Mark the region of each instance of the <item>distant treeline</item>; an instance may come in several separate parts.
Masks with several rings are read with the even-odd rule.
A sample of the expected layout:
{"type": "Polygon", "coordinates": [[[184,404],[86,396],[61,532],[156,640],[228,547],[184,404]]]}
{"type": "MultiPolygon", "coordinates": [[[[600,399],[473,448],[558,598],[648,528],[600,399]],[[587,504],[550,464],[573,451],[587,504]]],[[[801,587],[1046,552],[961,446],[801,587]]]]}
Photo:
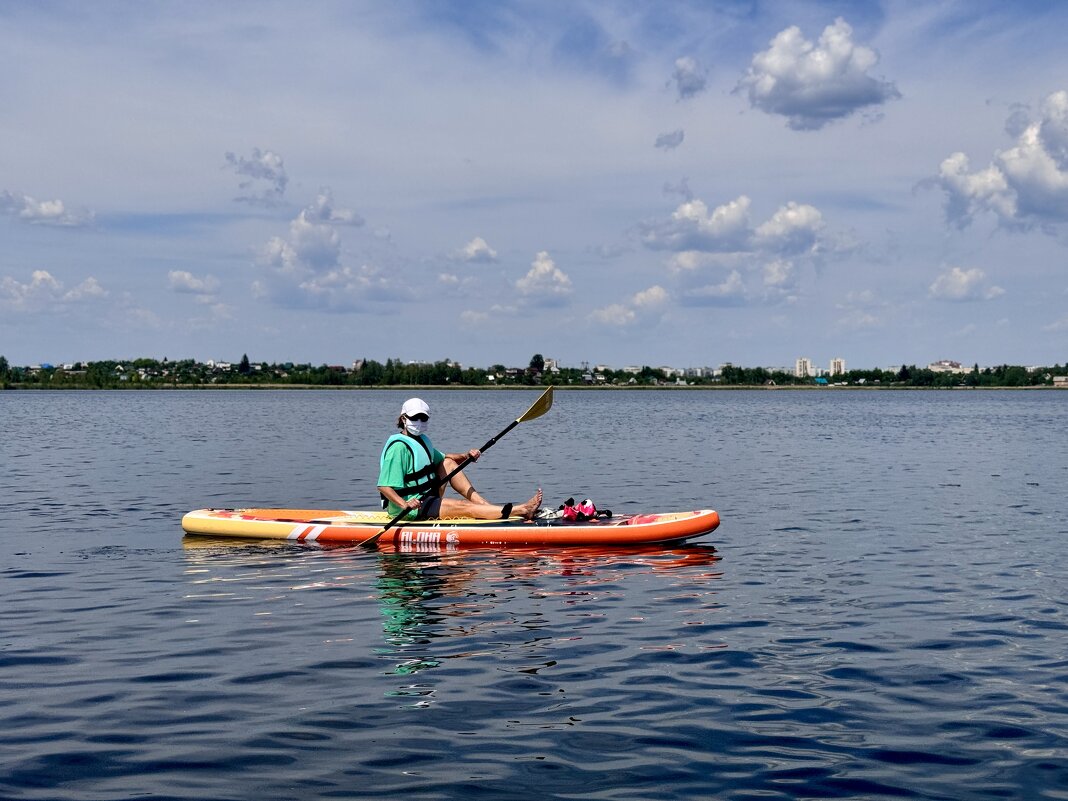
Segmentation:
{"type": "Polygon", "coordinates": [[[783,371],[771,371],[761,367],[751,368],[728,366],[723,368],[718,383],[749,386],[770,385],[808,385],[822,383],[838,385],[948,388],[967,387],[1019,387],[1052,385],[1054,376],[1068,376],[1068,364],[1049,367],[1030,367],[1003,365],[980,369],[976,363],[972,369],[959,372],[936,371],[929,368],[903,365],[897,370],[872,369],[868,370],[851,370],[832,376],[810,377],[802,378],[783,371]]]}
{"type": "Polygon", "coordinates": [[[852,370],[832,376],[798,377],[785,371],[727,365],[714,375],[711,370],[672,371],[648,366],[623,370],[547,367],[544,359],[537,353],[526,367],[492,366],[488,368],[466,368],[447,360],[431,363],[408,363],[390,359],[384,363],[362,359],[350,366],[252,362],[245,355],[237,364],[162,359],[109,360],[61,365],[12,366],[0,355],[0,384],[3,388],[82,389],[171,388],[228,385],[249,386],[348,386],[375,387],[409,385],[438,386],[499,386],[540,384],[626,386],[794,386],[837,385],[879,387],[1019,387],[1053,385],[1055,376],[1068,376],[1068,364],[1040,368],[1005,365],[980,369],[978,365],[964,372],[944,372],[904,365],[899,370],[852,370]]]}

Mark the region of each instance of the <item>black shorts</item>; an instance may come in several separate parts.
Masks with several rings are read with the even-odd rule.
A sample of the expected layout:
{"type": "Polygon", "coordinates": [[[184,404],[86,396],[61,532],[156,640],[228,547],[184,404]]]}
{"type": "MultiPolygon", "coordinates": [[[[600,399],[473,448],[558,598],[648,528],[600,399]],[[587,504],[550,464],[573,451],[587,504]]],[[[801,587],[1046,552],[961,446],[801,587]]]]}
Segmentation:
{"type": "Polygon", "coordinates": [[[424,500],[418,510],[415,520],[420,521],[436,519],[440,516],[440,510],[442,498],[438,495],[434,495],[424,500]]]}

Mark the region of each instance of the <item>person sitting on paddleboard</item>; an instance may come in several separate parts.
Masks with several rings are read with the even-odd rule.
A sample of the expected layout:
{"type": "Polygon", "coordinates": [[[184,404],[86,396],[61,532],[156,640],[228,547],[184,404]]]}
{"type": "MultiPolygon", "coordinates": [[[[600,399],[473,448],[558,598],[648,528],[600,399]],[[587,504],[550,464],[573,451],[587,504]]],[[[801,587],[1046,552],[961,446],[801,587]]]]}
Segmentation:
{"type": "Polygon", "coordinates": [[[406,519],[421,520],[463,517],[482,519],[508,518],[513,515],[531,518],[541,505],[542,493],[540,489],[527,502],[520,504],[492,504],[477,492],[463,472],[458,472],[449,482],[462,499],[445,498],[442,480],[464,460],[475,461],[482,455],[478,448],[466,452],[445,454],[435,449],[427,435],[430,408],[426,402],[418,398],[411,398],[403,404],[397,423],[400,433],[392,435],[384,445],[380,459],[379,491],[388,504],[388,513],[395,517],[405,509],[411,510],[406,519]]]}

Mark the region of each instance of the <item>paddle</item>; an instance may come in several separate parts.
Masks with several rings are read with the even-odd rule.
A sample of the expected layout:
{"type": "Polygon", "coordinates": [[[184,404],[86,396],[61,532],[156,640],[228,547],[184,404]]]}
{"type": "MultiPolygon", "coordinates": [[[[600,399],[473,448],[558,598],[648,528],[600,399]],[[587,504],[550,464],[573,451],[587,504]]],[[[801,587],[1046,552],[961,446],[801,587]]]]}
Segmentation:
{"type": "MultiPolygon", "coordinates": [[[[553,389],[551,385],[528,410],[495,436],[485,443],[479,450],[483,453],[520,423],[528,421],[544,415],[551,408],[553,397],[553,389]]],[[[373,547],[381,536],[409,513],[411,509],[403,509],[400,513],[387,523],[385,527],[369,538],[357,544],[360,546],[373,547]]],[[[471,458],[465,456],[458,464],[456,468],[443,477],[435,479],[433,491],[446,484],[466,466],[471,458]]]]}

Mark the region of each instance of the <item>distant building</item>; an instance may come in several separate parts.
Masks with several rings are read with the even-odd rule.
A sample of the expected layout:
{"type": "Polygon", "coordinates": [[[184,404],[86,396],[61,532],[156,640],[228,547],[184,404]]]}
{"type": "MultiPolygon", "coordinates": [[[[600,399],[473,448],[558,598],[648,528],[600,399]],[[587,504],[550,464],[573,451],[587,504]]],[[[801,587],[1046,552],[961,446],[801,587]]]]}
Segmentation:
{"type": "Polygon", "coordinates": [[[813,366],[811,360],[805,357],[801,357],[796,360],[794,373],[796,377],[802,378],[806,378],[814,375],[813,366]]]}
{"type": "Polygon", "coordinates": [[[840,375],[844,375],[846,371],[846,364],[844,359],[840,358],[833,358],[830,362],[830,367],[829,372],[831,376],[840,375]]]}
{"type": "Polygon", "coordinates": [[[949,360],[939,360],[928,365],[928,369],[937,373],[947,373],[962,374],[969,371],[958,362],[949,360]]]}

